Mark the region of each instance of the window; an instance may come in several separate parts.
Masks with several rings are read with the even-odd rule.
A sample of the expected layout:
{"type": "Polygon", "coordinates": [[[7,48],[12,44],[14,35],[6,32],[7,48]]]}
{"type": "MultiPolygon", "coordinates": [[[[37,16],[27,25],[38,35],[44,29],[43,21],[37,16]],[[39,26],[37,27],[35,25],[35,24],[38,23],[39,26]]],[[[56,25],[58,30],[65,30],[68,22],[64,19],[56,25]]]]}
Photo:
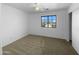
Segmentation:
{"type": "Polygon", "coordinates": [[[41,16],[41,21],[42,19],[41,25],[42,27],[51,28],[56,28],[56,19],[57,19],[56,15],[49,15],[47,16],[41,16]]]}

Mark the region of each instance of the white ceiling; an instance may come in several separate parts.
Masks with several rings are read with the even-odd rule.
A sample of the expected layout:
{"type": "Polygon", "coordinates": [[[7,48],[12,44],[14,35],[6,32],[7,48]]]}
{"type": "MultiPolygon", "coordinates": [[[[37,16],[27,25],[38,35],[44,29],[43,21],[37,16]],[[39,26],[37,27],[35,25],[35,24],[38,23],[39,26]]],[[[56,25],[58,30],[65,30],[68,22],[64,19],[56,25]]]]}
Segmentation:
{"type": "Polygon", "coordinates": [[[6,4],[13,7],[20,9],[27,12],[36,12],[45,11],[47,10],[43,10],[41,9],[44,8],[48,8],[47,12],[48,11],[60,9],[67,8],[72,4],[70,3],[39,3],[39,8],[40,6],[41,10],[37,11],[35,10],[33,6],[35,4],[33,3],[4,3],[6,4]]]}

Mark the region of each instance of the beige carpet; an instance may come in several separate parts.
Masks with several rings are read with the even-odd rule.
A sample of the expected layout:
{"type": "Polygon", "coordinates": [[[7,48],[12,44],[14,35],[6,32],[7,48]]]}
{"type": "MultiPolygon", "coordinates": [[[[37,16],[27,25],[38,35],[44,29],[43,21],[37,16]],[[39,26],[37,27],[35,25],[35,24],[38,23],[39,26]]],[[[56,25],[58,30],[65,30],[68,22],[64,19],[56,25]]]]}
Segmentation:
{"type": "Polygon", "coordinates": [[[33,35],[29,35],[25,37],[20,39],[21,40],[18,40],[7,46],[3,47],[3,54],[6,55],[76,55],[77,54],[75,50],[73,48],[66,40],[53,38],[38,36],[33,35]]]}

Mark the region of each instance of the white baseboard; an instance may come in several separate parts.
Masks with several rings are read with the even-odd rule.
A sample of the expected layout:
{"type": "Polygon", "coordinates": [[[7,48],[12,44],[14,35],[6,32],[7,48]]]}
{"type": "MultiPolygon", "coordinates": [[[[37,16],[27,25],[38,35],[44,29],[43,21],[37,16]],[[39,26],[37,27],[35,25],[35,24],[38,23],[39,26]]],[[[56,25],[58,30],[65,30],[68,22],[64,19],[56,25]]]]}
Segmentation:
{"type": "Polygon", "coordinates": [[[2,44],[2,47],[4,47],[16,41],[17,40],[18,40],[28,35],[29,34],[26,34],[22,35],[18,37],[13,40],[6,43],[7,44],[2,44]]]}

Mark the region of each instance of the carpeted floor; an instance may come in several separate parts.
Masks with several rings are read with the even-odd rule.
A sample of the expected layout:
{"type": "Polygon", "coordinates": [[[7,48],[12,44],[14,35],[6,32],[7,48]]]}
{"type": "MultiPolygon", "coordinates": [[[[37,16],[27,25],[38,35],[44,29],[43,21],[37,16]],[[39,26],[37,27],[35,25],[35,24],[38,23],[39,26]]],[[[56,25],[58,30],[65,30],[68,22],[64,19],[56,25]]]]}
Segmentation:
{"type": "Polygon", "coordinates": [[[53,38],[46,37],[31,35],[29,35],[25,37],[20,39],[21,40],[18,40],[7,46],[3,47],[3,54],[6,55],[77,55],[76,51],[73,49],[73,48],[66,40],[53,38]]]}

